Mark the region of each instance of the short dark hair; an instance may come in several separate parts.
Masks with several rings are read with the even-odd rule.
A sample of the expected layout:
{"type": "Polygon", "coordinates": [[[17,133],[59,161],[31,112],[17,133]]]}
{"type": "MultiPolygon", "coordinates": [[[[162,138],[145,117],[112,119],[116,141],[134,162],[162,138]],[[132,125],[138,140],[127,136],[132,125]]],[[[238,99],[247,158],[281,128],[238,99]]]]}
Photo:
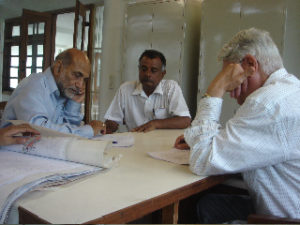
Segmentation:
{"type": "Polygon", "coordinates": [[[162,68],[164,69],[162,69],[164,72],[166,65],[166,59],[164,55],[160,52],[156,50],[150,49],[146,50],[141,54],[141,55],[139,59],[139,62],[141,62],[141,60],[144,56],[149,58],[152,59],[156,58],[160,58],[160,59],[162,63],[162,68]]]}

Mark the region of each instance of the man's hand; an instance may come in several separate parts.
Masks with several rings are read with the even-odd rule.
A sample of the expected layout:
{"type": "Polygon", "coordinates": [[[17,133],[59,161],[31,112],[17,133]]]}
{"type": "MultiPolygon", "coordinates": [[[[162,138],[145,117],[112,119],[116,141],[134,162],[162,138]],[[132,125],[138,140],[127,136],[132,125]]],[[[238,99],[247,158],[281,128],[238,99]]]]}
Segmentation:
{"type": "Polygon", "coordinates": [[[227,92],[234,91],[236,88],[237,92],[240,91],[241,84],[246,80],[247,76],[247,74],[245,74],[244,70],[240,64],[235,64],[231,63],[229,64],[224,64],[224,66],[222,70],[214,79],[209,86],[207,90],[207,94],[214,97],[218,97],[222,98],[226,91],[227,92]]]}
{"type": "Polygon", "coordinates": [[[94,136],[100,134],[106,134],[106,127],[105,123],[103,123],[102,121],[94,120],[93,120],[88,124],[93,128],[94,132],[94,136]]]}
{"type": "Polygon", "coordinates": [[[34,139],[35,141],[40,139],[40,133],[36,130],[31,127],[27,124],[22,124],[20,125],[13,125],[3,128],[0,129],[0,145],[22,144],[24,144],[28,141],[28,137],[35,137],[34,139]]]}
{"type": "Polygon", "coordinates": [[[174,147],[181,150],[186,150],[190,149],[189,145],[185,142],[184,135],[182,135],[178,137],[175,142],[174,147]]]}
{"type": "Polygon", "coordinates": [[[106,133],[109,134],[113,133],[114,132],[118,129],[119,124],[116,122],[111,120],[107,120],[105,121],[106,127],[106,133]]]}
{"type": "Polygon", "coordinates": [[[160,121],[158,120],[153,120],[151,121],[150,121],[142,125],[131,130],[131,132],[148,132],[154,130],[158,127],[157,124],[160,121]]]}

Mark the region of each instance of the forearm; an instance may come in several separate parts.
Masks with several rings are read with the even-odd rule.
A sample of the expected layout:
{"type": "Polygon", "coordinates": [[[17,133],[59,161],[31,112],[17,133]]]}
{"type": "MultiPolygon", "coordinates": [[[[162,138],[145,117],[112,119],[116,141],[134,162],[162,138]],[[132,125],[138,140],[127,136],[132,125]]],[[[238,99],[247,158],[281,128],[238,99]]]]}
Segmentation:
{"type": "Polygon", "coordinates": [[[189,125],[190,127],[191,119],[190,117],[184,117],[177,116],[173,117],[165,119],[159,119],[152,121],[155,122],[156,129],[183,129],[188,127],[189,125]]]}
{"type": "Polygon", "coordinates": [[[29,121],[31,123],[40,126],[44,127],[61,132],[66,133],[74,134],[85,137],[90,137],[94,136],[94,133],[92,127],[89,125],[80,126],[69,124],[71,123],[57,123],[53,122],[47,118],[46,117],[37,115],[29,121]]]}
{"type": "Polygon", "coordinates": [[[191,127],[185,130],[184,135],[185,140],[190,147],[191,151],[190,164],[190,169],[195,173],[199,175],[211,175],[213,168],[212,164],[209,162],[212,151],[214,147],[213,142],[214,137],[219,133],[220,125],[218,121],[220,117],[222,105],[222,98],[205,98],[200,100],[199,105],[198,111],[196,116],[192,123],[191,127]]]}

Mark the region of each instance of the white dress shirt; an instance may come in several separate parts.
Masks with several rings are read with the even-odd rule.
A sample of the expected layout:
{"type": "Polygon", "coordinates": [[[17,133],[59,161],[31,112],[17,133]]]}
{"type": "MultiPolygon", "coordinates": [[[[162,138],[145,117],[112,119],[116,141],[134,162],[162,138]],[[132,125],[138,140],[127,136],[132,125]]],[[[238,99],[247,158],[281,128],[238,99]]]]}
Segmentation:
{"type": "Polygon", "coordinates": [[[139,81],[126,82],[121,85],[104,117],[105,119],[114,121],[121,124],[124,120],[128,130],[135,128],[148,122],[155,119],[164,119],[176,116],[190,116],[189,110],[184,99],[181,89],[175,80],[162,80],[158,85],[152,94],[148,97],[143,90],[142,85],[139,81]]]}
{"type": "Polygon", "coordinates": [[[234,116],[226,124],[225,128],[221,128],[219,121],[222,104],[222,98],[204,98],[200,100],[196,117],[191,127],[185,130],[184,137],[191,148],[190,159],[190,169],[195,173],[201,175],[211,175],[242,172],[244,180],[248,188],[255,205],[257,213],[285,217],[300,218],[300,82],[295,76],[288,74],[286,70],[283,68],[270,75],[264,85],[247,97],[234,116]]]}

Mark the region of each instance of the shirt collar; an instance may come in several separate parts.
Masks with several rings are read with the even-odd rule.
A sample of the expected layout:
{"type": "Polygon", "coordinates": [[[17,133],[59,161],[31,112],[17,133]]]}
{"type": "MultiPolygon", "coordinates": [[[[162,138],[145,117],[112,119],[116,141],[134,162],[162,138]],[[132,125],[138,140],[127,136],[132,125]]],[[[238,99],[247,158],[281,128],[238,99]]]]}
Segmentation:
{"type": "Polygon", "coordinates": [[[58,88],[50,67],[46,69],[45,74],[46,79],[49,89],[50,93],[54,93],[57,97],[60,96],[60,92],[58,88]]]}
{"type": "MultiPolygon", "coordinates": [[[[135,89],[132,94],[133,95],[138,95],[148,97],[145,93],[143,89],[142,84],[139,80],[136,85],[135,89]]],[[[157,86],[153,93],[151,94],[156,94],[163,95],[162,85],[161,82],[162,84],[162,80],[157,86]]]]}
{"type": "Polygon", "coordinates": [[[269,85],[270,84],[275,80],[277,80],[283,77],[288,74],[288,73],[285,68],[280,68],[282,69],[279,69],[271,74],[266,81],[263,86],[269,85]]]}

